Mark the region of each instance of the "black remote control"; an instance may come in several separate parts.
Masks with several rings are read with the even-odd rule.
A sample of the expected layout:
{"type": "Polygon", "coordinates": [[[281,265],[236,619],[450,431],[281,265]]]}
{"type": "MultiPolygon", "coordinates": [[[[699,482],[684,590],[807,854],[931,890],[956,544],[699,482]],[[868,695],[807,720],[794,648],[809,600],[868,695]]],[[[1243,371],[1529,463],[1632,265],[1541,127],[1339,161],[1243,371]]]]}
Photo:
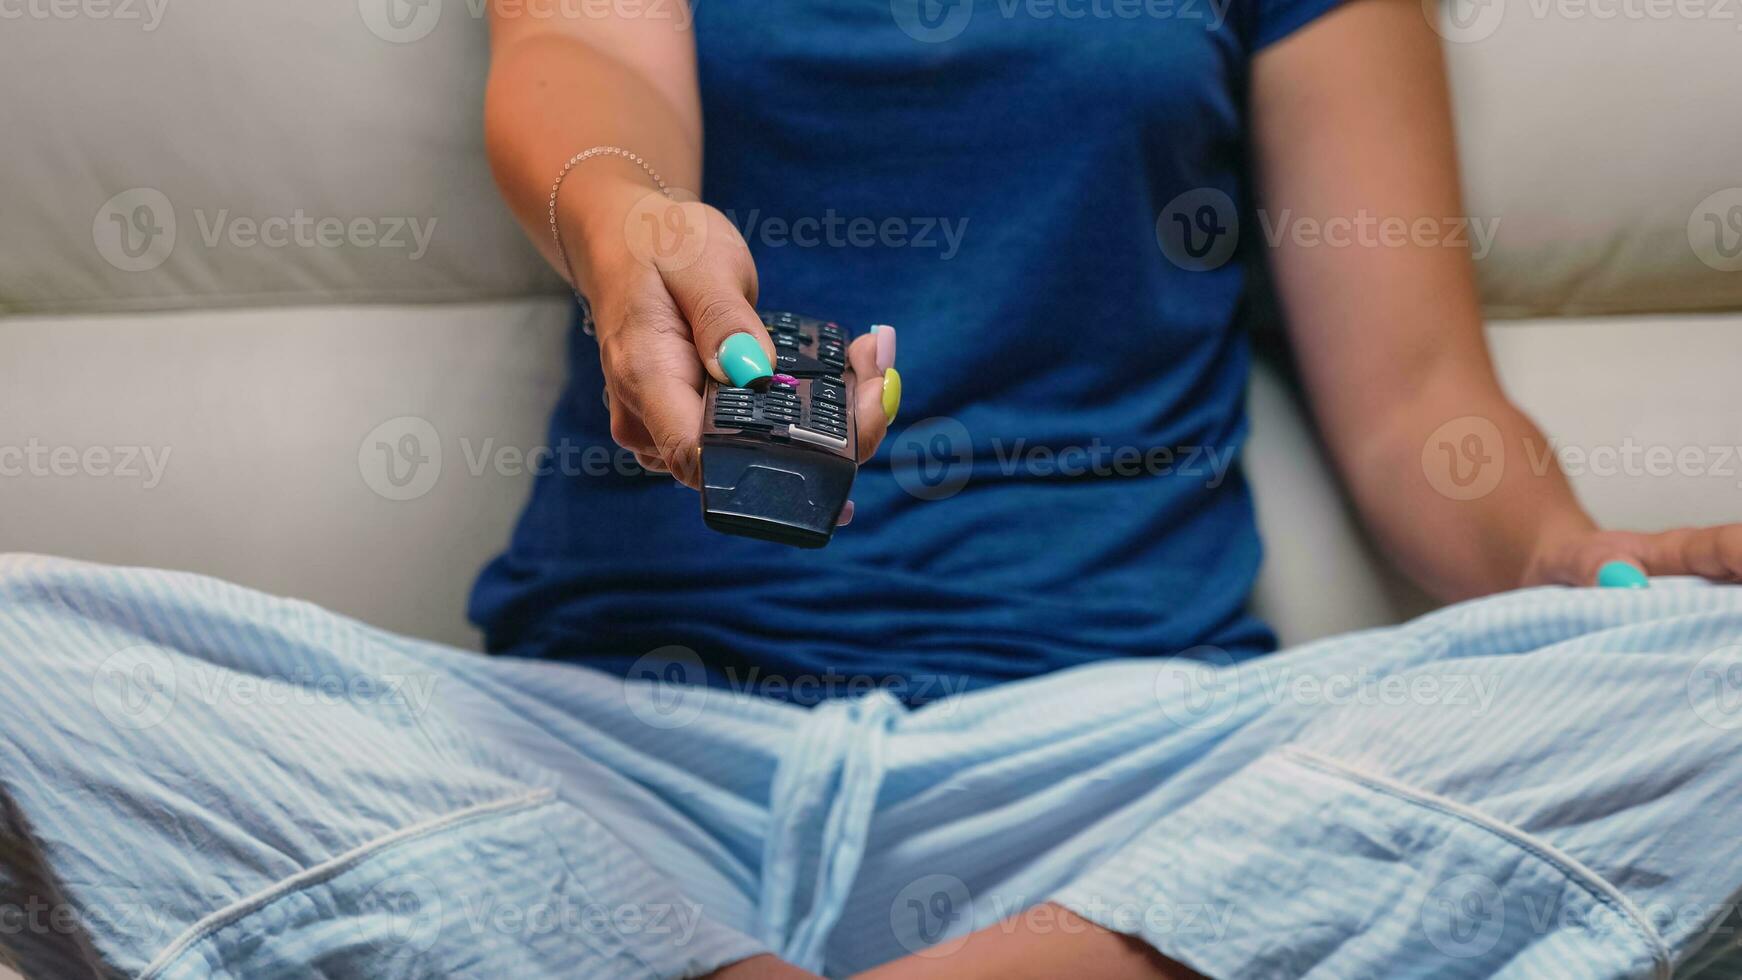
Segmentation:
{"type": "Polygon", "coordinates": [[[710,378],[705,393],[702,441],[702,507],[706,524],[717,531],[801,547],[821,548],[830,541],[857,472],[854,402],[856,379],[847,361],[845,332],[838,324],[785,312],[760,314],[778,351],[773,380],[758,388],[724,387],[710,378]]]}

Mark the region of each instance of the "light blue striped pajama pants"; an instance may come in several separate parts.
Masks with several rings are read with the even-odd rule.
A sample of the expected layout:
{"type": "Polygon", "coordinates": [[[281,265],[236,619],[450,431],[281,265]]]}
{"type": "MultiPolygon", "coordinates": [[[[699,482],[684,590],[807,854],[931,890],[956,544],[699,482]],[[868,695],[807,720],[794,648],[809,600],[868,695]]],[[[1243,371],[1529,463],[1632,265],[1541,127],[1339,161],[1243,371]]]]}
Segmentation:
{"type": "Polygon", "coordinates": [[[690,977],[764,950],[835,977],[908,954],[950,956],[965,933],[1024,914],[1031,931],[1071,927],[1047,914],[1049,899],[1215,977],[1727,977],[1742,974],[1742,588],[1661,579],[1646,591],[1539,589],[1463,604],[1405,625],[1316,643],[1237,666],[1175,660],[1117,660],[906,709],[880,691],[810,710],[734,692],[611,677],[576,665],[487,658],[385,633],[317,609],[194,576],[16,556],[0,562],[0,940],[31,976],[690,977]]]}

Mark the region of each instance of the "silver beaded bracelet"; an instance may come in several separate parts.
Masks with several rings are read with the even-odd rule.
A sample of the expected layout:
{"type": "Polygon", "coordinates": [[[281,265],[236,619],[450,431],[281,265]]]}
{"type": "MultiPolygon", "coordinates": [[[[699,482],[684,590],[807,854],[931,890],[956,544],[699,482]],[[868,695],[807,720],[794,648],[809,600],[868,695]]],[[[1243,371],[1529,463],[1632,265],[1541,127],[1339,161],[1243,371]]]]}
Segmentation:
{"type": "Polygon", "coordinates": [[[564,165],[553,183],[548,202],[548,218],[552,236],[561,265],[561,273],[570,280],[571,287],[585,304],[572,277],[572,272],[558,225],[556,207],[559,190],[565,178],[581,162],[600,156],[618,156],[629,160],[641,168],[653,181],[661,194],[670,199],[674,196],[661,176],[639,155],[624,148],[612,145],[601,145],[589,148],[571,157],[564,165]]]}

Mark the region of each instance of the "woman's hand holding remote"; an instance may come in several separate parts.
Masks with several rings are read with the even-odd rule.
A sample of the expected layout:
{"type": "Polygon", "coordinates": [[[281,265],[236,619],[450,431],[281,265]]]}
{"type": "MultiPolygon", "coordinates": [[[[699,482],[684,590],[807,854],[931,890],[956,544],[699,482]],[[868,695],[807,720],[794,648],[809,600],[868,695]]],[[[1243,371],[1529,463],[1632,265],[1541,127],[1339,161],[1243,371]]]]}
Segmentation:
{"type": "MultiPolygon", "coordinates": [[[[622,212],[620,246],[601,245],[598,231],[590,235],[591,301],[614,439],[650,471],[666,472],[692,488],[700,487],[699,442],[702,423],[704,371],[721,383],[741,387],[765,384],[774,372],[775,348],[755,309],[758,286],[754,261],[740,233],[718,210],[700,203],[670,200],[648,187],[622,212]]],[[[874,452],[887,430],[890,415],[884,405],[885,371],[893,367],[894,331],[886,326],[849,344],[849,358],[858,376],[857,441],[861,462],[874,452]]]]}
{"type": "MultiPolygon", "coordinates": [[[[757,273],[745,240],[725,216],[678,189],[700,186],[701,123],[693,40],[687,26],[638,17],[532,18],[510,16],[492,7],[492,71],[486,99],[486,141],[497,182],[537,248],[591,303],[611,415],[611,436],[649,469],[669,473],[693,489],[700,486],[699,457],[704,372],[727,384],[750,384],[771,375],[775,350],[756,313],[757,273]],[[555,221],[563,246],[557,249],[550,226],[552,185],[564,173],[555,200],[555,221]],[[575,163],[575,156],[601,146],[638,156],[603,154],[575,163]]],[[[859,376],[858,445],[863,458],[877,449],[898,398],[900,376],[893,374],[894,331],[884,330],[852,343],[848,354],[859,376]]]]}

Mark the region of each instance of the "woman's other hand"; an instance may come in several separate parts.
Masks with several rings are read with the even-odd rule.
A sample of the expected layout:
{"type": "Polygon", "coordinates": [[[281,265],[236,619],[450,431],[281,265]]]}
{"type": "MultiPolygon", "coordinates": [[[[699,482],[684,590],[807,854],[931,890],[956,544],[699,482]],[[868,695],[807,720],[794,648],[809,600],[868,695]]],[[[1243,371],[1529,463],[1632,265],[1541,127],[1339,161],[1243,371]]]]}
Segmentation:
{"type": "Polygon", "coordinates": [[[1650,533],[1589,530],[1546,540],[1539,549],[1527,572],[1526,585],[1557,584],[1581,586],[1646,587],[1647,576],[1694,575],[1720,582],[1742,582],[1742,523],[1650,533]]]}

